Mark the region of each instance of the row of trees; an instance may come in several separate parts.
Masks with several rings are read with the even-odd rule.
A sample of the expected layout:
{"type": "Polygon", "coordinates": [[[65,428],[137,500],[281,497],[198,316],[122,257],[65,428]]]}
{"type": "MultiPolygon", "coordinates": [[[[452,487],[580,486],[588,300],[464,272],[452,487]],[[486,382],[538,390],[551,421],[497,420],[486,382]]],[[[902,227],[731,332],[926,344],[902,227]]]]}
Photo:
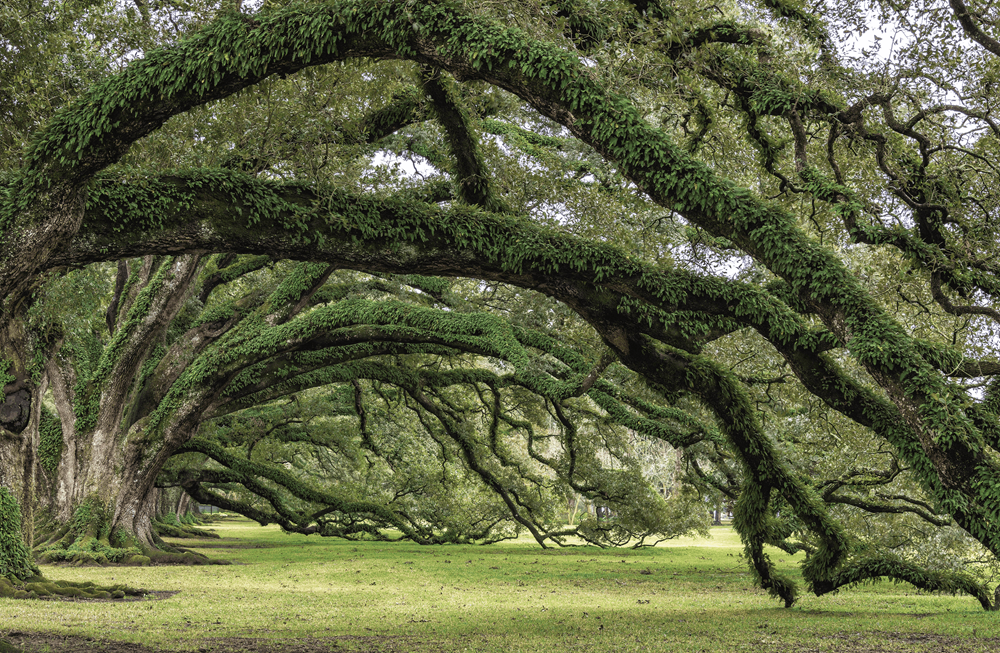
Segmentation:
{"type": "MultiPolygon", "coordinates": [[[[0,110],[4,115],[0,211],[1,493],[20,509],[24,542],[46,556],[122,560],[164,549],[153,529],[158,493],[170,489],[293,531],[350,537],[404,537],[420,542],[493,541],[527,530],[542,546],[577,536],[598,544],[621,544],[703,529],[707,503],[730,500],[755,581],[790,606],[799,589],[772,568],[763,546],[807,551],[802,576],[815,594],[884,576],[932,590],[965,591],[993,610],[992,571],[1000,542],[995,342],[994,182],[999,129],[992,116],[997,55],[990,8],[927,0],[923,14],[897,4],[809,8],[789,0],[717,4],[572,0],[522,3],[352,1],[201,5],[23,2],[0,14],[0,110]],[[840,36],[865,29],[865,15],[911,38],[885,58],[855,57],[840,36]],[[608,506],[617,518],[566,526],[552,507],[578,495],[608,506]]],[[[35,572],[24,547],[0,540],[1,573],[23,579],[35,572]]]]}

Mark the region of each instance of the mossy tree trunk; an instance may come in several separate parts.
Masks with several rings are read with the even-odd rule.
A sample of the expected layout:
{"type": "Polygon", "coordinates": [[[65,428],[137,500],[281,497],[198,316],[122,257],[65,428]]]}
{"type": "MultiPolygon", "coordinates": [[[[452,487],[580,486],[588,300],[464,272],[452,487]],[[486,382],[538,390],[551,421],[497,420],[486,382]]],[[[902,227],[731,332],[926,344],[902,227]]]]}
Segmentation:
{"type": "MultiPolygon", "coordinates": [[[[96,366],[82,377],[80,361],[55,355],[46,367],[59,417],[63,445],[48,499],[52,519],[40,550],[48,559],[118,559],[136,554],[134,548],[153,557],[171,549],[159,538],[154,527],[159,496],[155,481],[171,456],[196,432],[205,412],[244,369],[272,356],[281,343],[232,357],[217,345],[224,342],[229,352],[258,335],[262,324],[280,325],[310,305],[310,298],[325,282],[333,268],[327,265],[301,265],[269,296],[253,296],[226,308],[217,317],[203,315],[198,309],[213,290],[226,282],[215,269],[205,273],[206,257],[191,255],[179,257],[146,257],[123,268],[124,282],[118,283],[107,321],[113,331],[96,366]],[[165,336],[169,328],[175,331],[170,340],[165,336]]],[[[270,259],[259,257],[237,261],[225,276],[230,281],[264,266],[270,259]]]]}
{"type": "Polygon", "coordinates": [[[42,551],[50,559],[73,557],[81,561],[88,556],[88,548],[98,558],[116,559],[123,557],[108,550],[120,549],[129,554],[157,547],[151,526],[156,502],[147,494],[153,483],[136,472],[134,463],[136,444],[128,439],[128,413],[139,399],[143,368],[162,348],[165,332],[191,294],[201,257],[192,255],[175,258],[145,257],[122,269],[126,282],[118,284],[108,319],[111,334],[97,365],[82,379],[80,363],[69,356],[54,356],[46,366],[61,430],[62,446],[46,501],[51,519],[42,551]]]}
{"type": "Polygon", "coordinates": [[[0,362],[10,361],[5,370],[0,369],[0,378],[5,380],[5,400],[0,410],[0,489],[5,488],[19,505],[20,522],[18,528],[28,546],[33,542],[33,535],[37,457],[42,404],[40,400],[46,389],[44,380],[40,383],[33,378],[26,364],[30,359],[27,355],[30,346],[23,319],[18,318],[0,325],[0,362]]]}

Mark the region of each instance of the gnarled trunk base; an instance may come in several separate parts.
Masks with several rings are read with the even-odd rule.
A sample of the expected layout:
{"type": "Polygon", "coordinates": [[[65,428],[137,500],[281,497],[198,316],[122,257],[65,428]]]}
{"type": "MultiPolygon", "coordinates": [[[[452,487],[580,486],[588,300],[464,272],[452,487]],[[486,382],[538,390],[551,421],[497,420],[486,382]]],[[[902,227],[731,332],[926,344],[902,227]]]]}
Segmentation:
{"type": "Polygon", "coordinates": [[[114,501],[102,501],[97,495],[91,495],[73,511],[73,516],[67,524],[50,518],[39,530],[42,536],[34,551],[42,563],[67,563],[75,565],[148,565],[152,563],[193,565],[204,564],[229,564],[222,561],[212,560],[201,554],[166,543],[155,533],[151,521],[147,518],[138,524],[112,521],[114,501]]]}

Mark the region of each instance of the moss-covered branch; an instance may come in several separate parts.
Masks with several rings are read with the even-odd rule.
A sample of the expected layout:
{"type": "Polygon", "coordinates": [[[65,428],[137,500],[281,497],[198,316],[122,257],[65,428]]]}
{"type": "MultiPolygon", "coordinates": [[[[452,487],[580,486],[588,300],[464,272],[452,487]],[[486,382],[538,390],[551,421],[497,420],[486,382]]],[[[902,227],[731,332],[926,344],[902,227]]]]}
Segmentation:
{"type": "Polygon", "coordinates": [[[431,100],[439,121],[444,129],[450,150],[456,161],[455,175],[459,190],[459,197],[466,203],[479,206],[489,211],[500,211],[504,209],[503,203],[491,189],[491,180],[486,168],[469,112],[464,106],[453,81],[438,70],[423,68],[421,72],[421,81],[424,89],[431,100]]]}

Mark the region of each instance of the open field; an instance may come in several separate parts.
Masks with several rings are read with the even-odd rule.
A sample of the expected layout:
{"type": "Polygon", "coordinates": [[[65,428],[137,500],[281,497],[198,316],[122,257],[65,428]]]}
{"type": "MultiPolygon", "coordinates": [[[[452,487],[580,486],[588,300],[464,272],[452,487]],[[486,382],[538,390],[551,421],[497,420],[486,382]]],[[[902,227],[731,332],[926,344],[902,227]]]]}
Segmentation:
{"type": "MultiPolygon", "coordinates": [[[[43,567],[43,572],[52,579],[121,582],[159,592],[178,592],[166,598],[127,602],[20,601],[0,598],[0,634],[29,652],[98,651],[314,652],[325,651],[481,651],[510,653],[540,651],[1000,651],[1000,616],[985,612],[969,597],[918,595],[912,587],[882,583],[820,598],[805,595],[793,609],[785,610],[751,585],[737,536],[727,527],[715,528],[711,539],[685,539],[641,551],[585,548],[542,550],[528,542],[481,547],[461,546],[430,548],[407,544],[356,543],[286,534],[240,519],[214,525],[223,540],[197,540],[198,550],[234,562],[231,566],[119,568],[43,567]]],[[[773,558],[792,568],[789,557],[775,551],[773,558]]]]}

